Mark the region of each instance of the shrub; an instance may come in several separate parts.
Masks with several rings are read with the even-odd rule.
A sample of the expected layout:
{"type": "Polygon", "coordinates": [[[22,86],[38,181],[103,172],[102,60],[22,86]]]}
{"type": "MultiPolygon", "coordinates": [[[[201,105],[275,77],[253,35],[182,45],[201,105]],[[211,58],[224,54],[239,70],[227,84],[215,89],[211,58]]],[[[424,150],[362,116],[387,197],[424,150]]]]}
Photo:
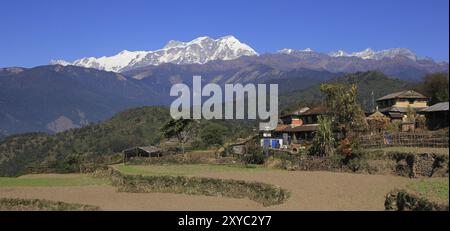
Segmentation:
{"type": "Polygon", "coordinates": [[[95,211],[100,209],[96,206],[77,204],[61,202],[56,202],[44,200],[36,199],[18,199],[0,198],[0,211],[95,211]]]}
{"type": "Polygon", "coordinates": [[[181,193],[197,195],[220,196],[236,198],[244,198],[246,197],[257,202],[261,203],[265,206],[280,204],[287,200],[289,196],[289,192],[279,187],[264,183],[256,182],[249,182],[238,180],[196,177],[174,176],[151,176],[129,175],[125,175],[117,171],[113,170],[112,177],[112,181],[119,189],[119,191],[140,193],[151,192],[160,192],[181,193]]]}
{"type": "Polygon", "coordinates": [[[334,149],[335,141],[332,129],[332,119],[326,116],[320,116],[319,115],[318,120],[319,125],[317,130],[312,144],[309,150],[310,155],[326,156],[330,156],[334,154],[335,152],[335,147],[334,149]]]}

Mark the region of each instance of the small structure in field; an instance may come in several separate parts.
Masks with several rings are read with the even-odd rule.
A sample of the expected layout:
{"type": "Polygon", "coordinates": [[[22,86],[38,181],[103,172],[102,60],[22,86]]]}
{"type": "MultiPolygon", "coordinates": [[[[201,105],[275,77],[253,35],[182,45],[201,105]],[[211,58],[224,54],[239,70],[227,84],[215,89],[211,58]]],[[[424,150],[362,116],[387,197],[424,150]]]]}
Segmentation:
{"type": "Polygon", "coordinates": [[[433,105],[427,108],[420,111],[419,110],[419,114],[424,114],[426,118],[427,127],[431,130],[435,130],[443,128],[448,128],[449,126],[449,102],[442,102],[433,105]]]}
{"type": "Polygon", "coordinates": [[[378,111],[375,112],[367,117],[366,119],[369,126],[372,131],[376,131],[380,132],[386,129],[390,122],[390,119],[382,113],[378,111]]]}
{"type": "Polygon", "coordinates": [[[127,149],[123,151],[123,162],[129,161],[128,160],[132,157],[158,157],[162,156],[162,150],[154,146],[146,146],[144,147],[135,147],[127,149]]]}

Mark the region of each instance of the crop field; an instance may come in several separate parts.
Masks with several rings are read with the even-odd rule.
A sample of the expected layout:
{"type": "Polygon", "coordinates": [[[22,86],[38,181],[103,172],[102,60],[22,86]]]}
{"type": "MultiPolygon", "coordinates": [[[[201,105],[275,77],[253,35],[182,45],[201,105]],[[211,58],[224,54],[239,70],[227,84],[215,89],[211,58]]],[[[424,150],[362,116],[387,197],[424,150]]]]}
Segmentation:
{"type": "Polygon", "coordinates": [[[105,185],[109,183],[107,179],[103,178],[93,177],[86,174],[31,174],[18,177],[0,177],[0,187],[35,187],[40,186],[44,187],[57,186],[76,186],[99,185],[105,185]]]}
{"type": "Polygon", "coordinates": [[[214,173],[237,172],[244,172],[248,173],[282,171],[281,170],[266,168],[254,165],[219,165],[197,164],[188,164],[184,165],[117,165],[113,167],[124,173],[131,174],[137,174],[146,176],[155,175],[187,176],[193,176],[204,173],[214,173]]]}
{"type": "Polygon", "coordinates": [[[449,153],[449,148],[440,148],[422,147],[385,147],[387,148],[382,148],[368,149],[368,151],[375,150],[381,150],[385,152],[391,152],[410,153],[420,154],[423,153],[430,153],[437,154],[448,155],[449,153]]]}
{"type": "Polygon", "coordinates": [[[412,179],[404,177],[388,175],[374,175],[316,171],[291,171],[270,169],[256,166],[235,165],[117,165],[113,167],[125,174],[149,176],[171,176],[196,177],[238,180],[248,182],[260,182],[276,186],[289,191],[290,197],[282,204],[266,206],[246,198],[230,198],[221,196],[195,195],[165,192],[120,192],[105,178],[99,178],[83,174],[55,174],[27,175],[16,178],[0,177],[0,198],[38,199],[95,206],[102,210],[267,210],[384,210],[384,201],[386,193],[397,188],[405,188],[429,197],[434,197],[441,201],[448,201],[448,178],[430,178],[412,179]]]}

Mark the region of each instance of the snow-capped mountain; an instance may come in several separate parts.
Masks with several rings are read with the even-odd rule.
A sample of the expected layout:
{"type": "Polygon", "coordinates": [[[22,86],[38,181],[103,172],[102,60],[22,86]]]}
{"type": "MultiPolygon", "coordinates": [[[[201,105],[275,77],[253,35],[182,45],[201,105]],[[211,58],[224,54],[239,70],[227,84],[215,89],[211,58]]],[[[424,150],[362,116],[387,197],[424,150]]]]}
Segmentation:
{"type": "Polygon", "coordinates": [[[311,48],[307,48],[303,50],[297,50],[286,48],[279,50],[276,52],[280,54],[285,54],[289,55],[297,52],[314,52],[311,48]]]}
{"type": "Polygon", "coordinates": [[[329,56],[334,57],[358,57],[364,59],[369,59],[380,60],[386,58],[394,58],[398,56],[401,56],[406,57],[414,61],[418,60],[417,59],[417,57],[411,50],[404,48],[393,48],[379,51],[375,51],[370,48],[368,48],[362,51],[349,53],[341,50],[334,52],[329,53],[329,56]]]}
{"type": "Polygon", "coordinates": [[[78,59],[73,62],[69,62],[62,60],[53,60],[50,64],[68,65],[72,65],[110,71],[119,72],[142,66],[153,65],[158,65],[163,63],[186,64],[203,64],[213,60],[232,60],[244,56],[254,56],[259,54],[246,44],[241,42],[233,36],[226,36],[218,39],[214,39],[205,36],[197,38],[189,42],[183,42],[172,40],[167,43],[163,48],[155,51],[129,51],[125,50],[114,56],[104,56],[99,58],[91,57],[78,59]]]}

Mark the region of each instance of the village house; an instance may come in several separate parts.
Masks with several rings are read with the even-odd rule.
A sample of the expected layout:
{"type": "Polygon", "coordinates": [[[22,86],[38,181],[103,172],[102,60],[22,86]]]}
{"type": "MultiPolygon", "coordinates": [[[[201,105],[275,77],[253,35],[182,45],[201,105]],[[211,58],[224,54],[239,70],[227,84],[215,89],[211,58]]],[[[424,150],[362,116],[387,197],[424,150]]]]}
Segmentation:
{"type": "Polygon", "coordinates": [[[392,120],[402,120],[407,113],[409,108],[415,111],[419,111],[423,109],[428,107],[427,105],[428,101],[428,97],[425,96],[413,90],[405,90],[398,92],[389,94],[380,98],[376,100],[378,111],[389,117],[392,120]]]}
{"type": "Polygon", "coordinates": [[[449,102],[440,102],[422,110],[417,113],[425,115],[428,129],[432,130],[436,130],[449,127],[449,102]]]}
{"type": "Polygon", "coordinates": [[[401,126],[401,131],[414,131],[417,126],[415,118],[407,118],[408,111],[416,113],[428,107],[428,102],[429,98],[413,90],[405,90],[398,92],[392,93],[382,97],[376,100],[377,106],[377,110],[385,115],[393,122],[399,122],[401,126]]]}
{"type": "Polygon", "coordinates": [[[324,106],[316,106],[318,107],[311,108],[305,107],[291,113],[284,115],[280,117],[280,122],[274,130],[270,131],[265,131],[261,140],[261,145],[273,148],[286,148],[293,145],[299,145],[304,142],[310,141],[314,136],[315,131],[317,130],[318,124],[318,116],[328,113],[324,106]]]}

